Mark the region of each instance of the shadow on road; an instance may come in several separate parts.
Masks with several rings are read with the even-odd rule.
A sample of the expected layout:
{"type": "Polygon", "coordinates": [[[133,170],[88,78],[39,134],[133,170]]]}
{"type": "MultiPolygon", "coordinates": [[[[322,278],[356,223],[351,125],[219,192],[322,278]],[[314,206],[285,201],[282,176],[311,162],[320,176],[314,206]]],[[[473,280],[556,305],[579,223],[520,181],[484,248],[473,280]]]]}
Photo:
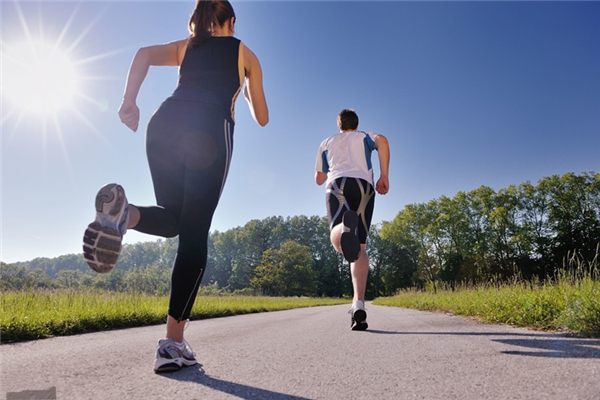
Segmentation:
{"type": "Polygon", "coordinates": [[[298,400],[311,400],[307,398],[285,394],[255,387],[219,379],[206,374],[201,364],[185,368],[179,371],[172,373],[159,375],[162,377],[179,381],[194,382],[209,388],[223,392],[242,399],[298,400]]]}
{"type": "Polygon", "coordinates": [[[505,344],[533,349],[543,350],[541,351],[504,351],[501,353],[515,355],[541,357],[560,358],[573,358],[596,359],[600,359],[600,340],[568,340],[563,339],[551,340],[505,339],[494,340],[493,341],[505,344]]]}
{"type": "Polygon", "coordinates": [[[537,337],[562,338],[569,338],[566,335],[550,333],[539,333],[535,332],[529,333],[516,332],[512,333],[504,332],[505,333],[489,332],[438,332],[434,331],[428,332],[398,331],[387,331],[370,329],[361,332],[367,333],[384,334],[411,335],[444,335],[467,336],[514,336],[537,337]]]}
{"type": "Polygon", "coordinates": [[[600,340],[592,339],[581,339],[569,337],[560,334],[542,333],[524,333],[520,332],[510,333],[476,332],[407,332],[375,330],[368,330],[363,333],[390,335],[441,335],[464,336],[527,337],[529,338],[507,339],[492,339],[492,341],[509,345],[522,347],[530,349],[536,349],[541,351],[502,351],[503,354],[540,357],[561,358],[571,358],[600,359],[600,340]]]}

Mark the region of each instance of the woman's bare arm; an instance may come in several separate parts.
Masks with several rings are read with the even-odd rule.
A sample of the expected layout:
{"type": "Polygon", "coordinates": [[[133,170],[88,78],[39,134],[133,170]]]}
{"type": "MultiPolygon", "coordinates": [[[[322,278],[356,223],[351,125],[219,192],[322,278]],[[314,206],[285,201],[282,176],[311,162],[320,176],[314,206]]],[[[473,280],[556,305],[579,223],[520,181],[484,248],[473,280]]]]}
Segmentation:
{"type": "Polygon", "coordinates": [[[139,109],[136,104],[137,97],[142,84],[148,72],[150,66],[177,66],[181,65],[187,44],[187,39],[182,40],[160,45],[149,46],[140,48],[135,55],[129,70],[123,100],[118,112],[121,121],[133,131],[136,132],[139,125],[139,109]]]}
{"type": "Polygon", "coordinates": [[[244,95],[249,105],[252,116],[259,125],[264,126],[268,123],[269,119],[268,109],[264,92],[263,85],[262,70],[258,59],[255,54],[242,43],[241,43],[244,62],[244,67],[246,71],[246,85],[244,89],[244,95]]]}

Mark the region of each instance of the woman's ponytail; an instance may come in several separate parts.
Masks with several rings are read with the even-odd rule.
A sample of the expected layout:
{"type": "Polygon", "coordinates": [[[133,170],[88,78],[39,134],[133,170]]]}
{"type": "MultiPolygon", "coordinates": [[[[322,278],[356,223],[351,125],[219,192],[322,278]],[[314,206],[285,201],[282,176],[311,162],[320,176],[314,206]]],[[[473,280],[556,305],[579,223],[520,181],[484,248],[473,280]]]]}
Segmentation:
{"type": "Polygon", "coordinates": [[[195,9],[191,16],[188,26],[189,31],[191,34],[190,44],[193,45],[197,44],[211,36],[211,33],[213,21],[213,13],[212,0],[197,0],[195,9]]]}
{"type": "Polygon", "coordinates": [[[191,34],[189,44],[193,46],[212,36],[212,31],[216,25],[221,26],[227,21],[235,17],[234,10],[229,1],[217,0],[197,0],[196,6],[188,24],[188,29],[191,34]]]}

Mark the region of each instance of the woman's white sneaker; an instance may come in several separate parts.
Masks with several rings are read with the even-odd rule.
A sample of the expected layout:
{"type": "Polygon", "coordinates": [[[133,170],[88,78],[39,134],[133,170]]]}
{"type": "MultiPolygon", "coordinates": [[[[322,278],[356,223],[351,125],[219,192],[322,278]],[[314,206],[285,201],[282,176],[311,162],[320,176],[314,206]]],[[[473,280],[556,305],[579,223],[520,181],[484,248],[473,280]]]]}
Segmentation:
{"type": "Polygon", "coordinates": [[[112,271],[116,264],[122,248],[122,238],[126,231],[129,220],[129,206],[123,187],[117,184],[112,183],[106,185],[101,188],[96,197],[95,203],[96,213],[96,220],[89,225],[84,234],[83,242],[83,249],[84,255],[90,268],[99,273],[106,273],[112,271]]]}
{"type": "Polygon", "coordinates": [[[174,339],[169,338],[159,340],[156,355],[154,366],[154,372],[158,373],[167,372],[172,372],[180,370],[183,366],[191,366],[197,364],[196,354],[192,350],[188,343],[184,339],[183,343],[177,343],[174,339]]]}

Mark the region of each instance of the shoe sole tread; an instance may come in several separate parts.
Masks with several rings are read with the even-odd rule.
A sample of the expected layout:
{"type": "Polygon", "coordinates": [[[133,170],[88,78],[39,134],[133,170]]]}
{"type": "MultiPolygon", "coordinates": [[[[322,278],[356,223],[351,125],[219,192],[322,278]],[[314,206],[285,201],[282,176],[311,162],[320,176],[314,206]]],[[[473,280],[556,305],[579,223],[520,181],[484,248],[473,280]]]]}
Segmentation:
{"type": "Polygon", "coordinates": [[[95,221],[90,224],[84,233],[83,244],[83,254],[90,268],[99,273],[106,273],[113,270],[119,257],[122,247],[122,237],[119,225],[123,220],[123,215],[127,212],[124,206],[127,204],[125,193],[123,186],[114,183],[105,185],[101,188],[96,196],[95,203],[95,207],[97,212],[95,221]]]}
{"type": "Polygon", "coordinates": [[[111,227],[103,226],[96,221],[89,225],[84,234],[84,243],[83,248],[84,256],[90,268],[99,273],[106,273],[111,271],[116,264],[122,247],[122,238],[117,230],[111,227]]]}
{"type": "Polygon", "coordinates": [[[121,185],[113,184],[108,184],[100,189],[96,197],[95,205],[98,213],[102,213],[112,215],[110,216],[115,216],[119,214],[123,205],[125,200],[125,195],[124,190],[121,185]],[[116,196],[113,191],[113,187],[117,191],[116,196]],[[108,210],[104,210],[106,206],[110,206],[108,210]]]}

